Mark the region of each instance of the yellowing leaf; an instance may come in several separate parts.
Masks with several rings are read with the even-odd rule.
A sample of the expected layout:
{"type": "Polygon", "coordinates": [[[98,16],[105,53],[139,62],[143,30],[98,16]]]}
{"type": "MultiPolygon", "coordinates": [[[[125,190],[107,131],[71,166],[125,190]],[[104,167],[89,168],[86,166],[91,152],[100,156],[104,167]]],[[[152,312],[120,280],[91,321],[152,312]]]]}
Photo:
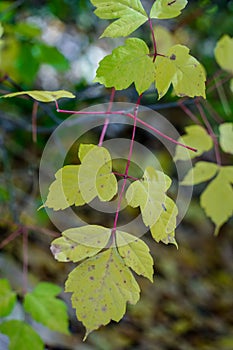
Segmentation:
{"type": "Polygon", "coordinates": [[[80,144],[78,154],[80,161],[82,162],[87,153],[96,147],[96,145],[90,144],[80,144]]]}
{"type": "Polygon", "coordinates": [[[153,283],[153,260],[149,252],[148,246],[141,240],[136,237],[125,232],[120,231],[116,230],[116,243],[119,253],[123,259],[126,265],[135,271],[138,275],[142,275],[148,278],[153,283]]]}
{"type": "Polygon", "coordinates": [[[113,87],[117,90],[127,89],[133,82],[139,95],[148,89],[154,80],[155,68],[151,58],[149,56],[149,50],[146,44],[143,40],[136,38],[130,38],[125,41],[125,46],[120,46],[114,49],[111,54],[107,56],[101,61],[97,70],[96,77],[94,81],[102,84],[106,87],[113,87]]]}
{"type": "Polygon", "coordinates": [[[51,102],[57,100],[61,98],[76,98],[74,97],[76,96],[69,92],[64,90],[52,91],[43,91],[36,90],[32,91],[24,91],[12,93],[1,96],[1,98],[5,98],[18,96],[23,95],[28,95],[34,99],[41,102],[51,102]]]}
{"type": "Polygon", "coordinates": [[[186,145],[197,149],[197,152],[194,152],[183,147],[179,146],[176,147],[176,150],[174,158],[175,161],[180,160],[187,160],[191,158],[191,159],[201,155],[205,152],[210,150],[213,146],[213,142],[211,137],[209,135],[204,128],[198,125],[192,125],[185,128],[185,130],[186,134],[179,138],[178,141],[185,144],[186,145]]]}
{"type": "Polygon", "coordinates": [[[85,200],[82,197],[78,184],[78,175],[80,167],[79,165],[67,165],[57,171],[55,175],[56,179],[49,187],[49,193],[46,201],[43,205],[55,210],[64,209],[74,204],[78,206],[85,204],[85,200]]]}
{"type": "Polygon", "coordinates": [[[51,247],[51,250],[57,260],[64,262],[70,261],[77,262],[87,258],[95,255],[99,252],[106,247],[111,235],[111,230],[104,227],[99,226],[95,225],[89,225],[80,227],[68,229],[62,232],[62,237],[53,240],[51,247]]]}
{"type": "Polygon", "coordinates": [[[139,299],[139,295],[140,289],[131,272],[114,247],[86,260],[82,263],[70,273],[66,282],[66,292],[72,292],[72,305],[76,310],[77,318],[83,323],[86,328],[85,339],[90,332],[98,328],[102,325],[106,325],[112,320],[118,322],[123,316],[126,310],[126,303],[136,304],[139,299]]]}
{"type": "Polygon", "coordinates": [[[105,30],[101,37],[112,37],[127,36],[133,32],[145,22],[146,22],[148,18],[146,13],[140,1],[138,0],[121,0],[117,1],[113,0],[91,0],[92,4],[98,8],[94,12],[99,18],[106,19],[118,19],[108,26],[105,30]]]}
{"type": "Polygon", "coordinates": [[[150,228],[150,229],[152,236],[155,240],[157,242],[161,241],[166,244],[171,243],[177,246],[178,248],[175,238],[175,233],[174,233],[176,226],[176,216],[178,215],[178,211],[177,207],[172,199],[167,196],[166,197],[163,210],[159,218],[150,228]]]}
{"type": "Polygon", "coordinates": [[[233,154],[233,123],[224,123],[219,126],[220,136],[220,145],[223,151],[229,153],[233,154]]]}
{"type": "Polygon", "coordinates": [[[157,91],[158,89],[159,98],[163,97],[166,93],[171,83],[177,96],[188,96],[190,97],[201,96],[205,98],[205,80],[206,82],[205,72],[202,66],[193,56],[189,55],[189,51],[188,47],[181,45],[175,45],[169,49],[165,57],[161,56],[157,56],[155,63],[156,63],[156,71],[155,75],[156,85],[157,91]]]}
{"type": "Polygon", "coordinates": [[[146,226],[150,226],[154,224],[158,219],[163,209],[163,205],[165,200],[165,193],[171,182],[170,178],[163,173],[158,171],[151,167],[147,167],[144,173],[142,180],[138,180],[132,183],[129,187],[126,193],[126,199],[129,205],[133,207],[139,206],[142,214],[142,218],[146,226]]]}
{"type": "Polygon", "coordinates": [[[175,44],[175,40],[173,36],[169,30],[165,27],[160,25],[156,25],[154,31],[155,38],[157,47],[157,51],[161,54],[166,54],[170,47],[175,44]]]}
{"type": "Polygon", "coordinates": [[[82,163],[80,167],[79,172],[78,180],[79,186],[82,196],[85,200],[88,203],[97,196],[98,196],[101,201],[107,201],[111,200],[113,196],[117,193],[117,181],[115,176],[112,172],[112,164],[111,157],[107,149],[103,147],[95,146],[89,149],[91,150],[86,149],[87,153],[85,153],[84,148],[81,151],[82,156],[85,154],[84,158],[81,159],[82,163]]]}
{"type": "Polygon", "coordinates": [[[224,167],[221,167],[219,172],[217,176],[211,182],[203,192],[200,198],[200,203],[205,212],[207,216],[209,216],[216,226],[215,231],[215,235],[217,235],[221,226],[232,216],[233,212],[233,191],[231,183],[233,183],[233,166],[228,166],[224,167]]]}
{"type": "Polygon", "coordinates": [[[205,181],[211,180],[210,179],[215,176],[218,170],[218,166],[214,163],[199,161],[199,162],[195,164],[194,168],[190,169],[188,173],[186,175],[181,183],[181,185],[186,186],[195,185],[205,181]]]}
{"type": "Polygon", "coordinates": [[[222,69],[230,72],[233,73],[233,62],[232,58],[233,54],[233,38],[232,38],[228,35],[224,34],[221,38],[217,43],[214,51],[216,60],[219,65],[222,69]]]}
{"type": "Polygon", "coordinates": [[[69,334],[68,325],[68,318],[66,304],[61,300],[55,297],[61,292],[61,288],[56,285],[47,282],[43,282],[38,284],[33,291],[26,294],[24,300],[24,308],[26,312],[30,313],[34,320],[41,323],[45,326],[54,331],[57,331],[65,334],[69,334]]]}
{"type": "Polygon", "coordinates": [[[168,0],[156,0],[153,5],[151,9],[150,16],[152,18],[165,19],[172,18],[176,17],[180,15],[182,9],[187,5],[188,1],[186,0],[174,0],[176,1],[168,0]]]}

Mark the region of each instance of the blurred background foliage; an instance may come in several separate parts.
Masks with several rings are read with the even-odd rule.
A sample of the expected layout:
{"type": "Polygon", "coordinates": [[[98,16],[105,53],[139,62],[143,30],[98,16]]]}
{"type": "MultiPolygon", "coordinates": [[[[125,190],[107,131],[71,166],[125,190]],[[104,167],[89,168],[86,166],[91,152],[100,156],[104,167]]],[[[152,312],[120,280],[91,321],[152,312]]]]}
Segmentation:
{"type": "MultiPolygon", "coordinates": [[[[46,343],[46,349],[115,350],[121,349],[200,350],[229,350],[233,348],[232,281],[232,220],[224,226],[218,238],[213,237],[213,226],[203,213],[197,201],[202,188],[200,184],[196,189],[187,215],[177,230],[177,239],[180,247],[178,252],[174,247],[158,245],[146,238],[155,259],[155,283],[151,285],[143,279],[138,279],[142,289],[141,301],[129,310],[120,324],[113,323],[90,336],[85,344],[81,343],[84,329],[76,320],[67,295],[62,295],[69,305],[71,336],[54,335],[38,325],[34,325],[46,343]]],[[[68,89],[78,96],[73,100],[64,100],[60,103],[63,109],[77,110],[109,100],[110,91],[101,86],[92,83],[99,60],[121,43],[122,39],[98,39],[107,22],[99,20],[93,13],[93,8],[89,1],[75,0],[29,1],[0,1],[0,94],[16,91],[39,89],[51,90],[68,89]]],[[[20,236],[5,246],[4,241],[20,227],[26,227],[29,233],[28,252],[29,288],[44,279],[62,285],[71,266],[56,262],[50,254],[49,245],[56,230],[44,210],[36,211],[41,204],[38,186],[38,171],[41,155],[46,142],[53,131],[68,116],[56,113],[54,104],[40,104],[36,115],[34,102],[27,98],[17,98],[9,100],[0,100],[0,247],[0,276],[8,278],[20,296],[22,289],[22,267],[25,263],[25,250],[20,236]],[[35,130],[35,118],[37,125],[36,136],[35,130]]],[[[213,117],[219,121],[233,121],[233,98],[229,85],[230,75],[220,71],[215,59],[213,51],[217,41],[223,34],[233,35],[233,1],[191,0],[180,17],[163,22],[164,28],[160,29],[161,21],[154,22],[160,34],[161,47],[169,40],[185,44],[191,48],[191,53],[203,63],[208,75],[208,109],[212,126],[217,131],[217,124],[213,117]]],[[[156,91],[152,88],[143,96],[142,104],[158,111],[168,118],[180,132],[191,122],[179,107],[172,91],[157,104],[156,91]]],[[[171,176],[176,176],[171,156],[149,136],[139,131],[136,139],[147,145],[156,155],[166,172],[171,176]]],[[[137,98],[134,88],[116,93],[116,101],[136,103],[137,98]]],[[[130,128],[110,129],[106,137],[130,137],[130,128]]],[[[134,34],[150,43],[149,28],[145,25],[134,34]]],[[[87,220],[95,222],[102,219],[99,215],[86,209],[83,214],[87,220]]],[[[93,143],[98,142],[99,134],[94,130],[87,135],[86,140],[93,143]]],[[[209,152],[204,159],[215,161],[213,152],[209,152]]],[[[143,0],[144,8],[150,8],[152,1],[143,0]]],[[[223,159],[223,163],[228,164],[233,161],[231,156],[223,159]]],[[[187,105],[196,113],[192,101],[186,100],[187,105]]],[[[14,313],[14,317],[19,317],[18,308],[14,313]]],[[[71,154],[67,161],[74,158],[71,154]]]]}

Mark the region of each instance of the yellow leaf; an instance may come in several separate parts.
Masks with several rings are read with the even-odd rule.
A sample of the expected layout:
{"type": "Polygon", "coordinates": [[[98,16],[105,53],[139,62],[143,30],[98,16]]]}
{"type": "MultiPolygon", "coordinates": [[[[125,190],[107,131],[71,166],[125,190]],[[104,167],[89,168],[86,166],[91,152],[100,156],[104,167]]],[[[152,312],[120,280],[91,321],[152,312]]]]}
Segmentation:
{"type": "Polygon", "coordinates": [[[180,160],[185,160],[192,159],[203,154],[204,152],[208,151],[213,147],[213,143],[212,139],[209,134],[208,134],[204,128],[198,125],[190,125],[192,126],[185,127],[185,132],[187,133],[177,140],[186,145],[197,149],[197,153],[192,151],[184,148],[185,147],[177,146],[176,149],[174,159],[175,161],[180,160]]]}
{"type": "Polygon", "coordinates": [[[154,30],[155,40],[156,38],[157,51],[161,54],[166,54],[170,47],[175,44],[175,40],[173,36],[169,30],[165,27],[160,25],[156,25],[154,30]]]}
{"type": "Polygon", "coordinates": [[[205,84],[206,78],[204,69],[202,66],[193,56],[189,55],[189,50],[186,46],[180,45],[175,45],[169,49],[165,57],[161,56],[157,56],[155,63],[156,65],[156,74],[155,72],[156,85],[157,91],[158,89],[159,98],[163,97],[166,93],[171,83],[177,96],[188,96],[190,97],[201,96],[205,98],[205,84]]]}
{"type": "Polygon", "coordinates": [[[105,247],[106,247],[111,235],[111,230],[104,227],[99,226],[95,225],[87,225],[89,226],[84,226],[65,230],[62,234],[63,237],[60,237],[52,241],[51,250],[57,260],[64,262],[70,261],[77,262],[87,258],[95,255],[105,247]]]}
{"type": "Polygon", "coordinates": [[[56,179],[49,187],[49,193],[46,201],[43,205],[55,210],[64,209],[74,204],[78,207],[86,203],[82,196],[78,184],[78,175],[80,167],[79,165],[67,165],[57,171],[55,175],[56,179]]]}
{"type": "Polygon", "coordinates": [[[157,242],[161,241],[166,244],[171,243],[177,246],[178,248],[175,238],[175,233],[174,233],[176,226],[176,216],[178,215],[178,211],[177,207],[172,199],[167,196],[166,197],[164,205],[164,209],[156,223],[151,226],[150,229],[152,236],[155,240],[157,242]]]}
{"type": "Polygon", "coordinates": [[[83,324],[86,328],[85,340],[89,333],[103,325],[107,324],[112,320],[117,322],[122,318],[126,311],[126,303],[136,304],[139,299],[139,295],[140,289],[134,277],[115,248],[110,248],[87,260],[82,263],[71,272],[68,277],[65,288],[66,292],[72,292],[72,304],[76,311],[77,317],[83,324]]]}
{"type": "Polygon", "coordinates": [[[215,231],[215,235],[217,235],[221,226],[232,216],[233,212],[233,191],[231,183],[233,183],[233,166],[227,166],[225,167],[221,167],[218,174],[211,182],[203,192],[200,198],[200,203],[206,214],[213,221],[216,226],[215,231]]]}
{"type": "Polygon", "coordinates": [[[188,173],[186,175],[181,183],[181,185],[186,186],[195,185],[205,181],[211,180],[210,179],[215,176],[218,170],[218,165],[215,164],[215,163],[200,161],[199,162],[195,164],[194,168],[190,169],[188,173]]]}
{"type": "Polygon", "coordinates": [[[220,145],[223,151],[227,153],[233,154],[233,123],[224,123],[219,126],[220,136],[220,145]]]}
{"type": "Polygon", "coordinates": [[[52,91],[43,91],[36,90],[32,91],[24,91],[12,93],[1,96],[1,98],[7,98],[23,95],[28,95],[34,99],[41,102],[51,102],[57,100],[61,98],[76,98],[74,97],[76,96],[69,92],[64,90],[52,91]]]}
{"type": "Polygon", "coordinates": [[[129,187],[126,193],[126,200],[130,206],[135,207],[139,206],[142,214],[142,218],[146,226],[150,226],[154,224],[158,219],[163,209],[163,204],[165,200],[165,193],[171,183],[170,178],[163,173],[158,171],[151,167],[147,167],[144,173],[142,180],[138,180],[132,183],[129,187]]]}
{"type": "Polygon", "coordinates": [[[126,265],[135,271],[138,275],[142,275],[148,278],[153,283],[153,260],[149,252],[149,248],[143,241],[136,237],[132,235],[125,232],[120,231],[116,230],[116,243],[119,253],[123,259],[126,265]]]}
{"type": "Polygon", "coordinates": [[[182,9],[187,5],[188,1],[186,0],[174,0],[176,1],[168,0],[156,0],[153,5],[151,9],[150,16],[152,18],[165,19],[172,18],[176,17],[180,15],[182,9]]]}
{"type": "Polygon", "coordinates": [[[219,65],[222,69],[230,72],[233,73],[233,62],[232,58],[233,54],[233,38],[232,38],[228,35],[224,34],[221,38],[217,43],[214,51],[216,60],[219,65]]]}
{"type": "Polygon", "coordinates": [[[97,196],[98,196],[101,201],[107,201],[111,200],[113,196],[117,193],[117,181],[115,176],[112,172],[112,163],[110,154],[106,148],[92,145],[94,146],[92,147],[81,148],[80,154],[82,163],[80,167],[78,181],[80,190],[83,197],[87,203],[88,203],[97,196]]]}

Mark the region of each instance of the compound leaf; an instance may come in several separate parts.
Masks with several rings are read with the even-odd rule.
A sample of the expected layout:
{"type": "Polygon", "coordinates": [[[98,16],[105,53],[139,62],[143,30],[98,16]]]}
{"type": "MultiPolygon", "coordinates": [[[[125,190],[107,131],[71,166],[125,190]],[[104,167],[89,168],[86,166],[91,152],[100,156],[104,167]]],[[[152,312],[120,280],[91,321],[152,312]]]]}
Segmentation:
{"type": "Polygon", "coordinates": [[[189,51],[188,47],[181,45],[173,45],[168,51],[166,56],[157,56],[155,63],[156,63],[156,72],[155,74],[156,86],[159,95],[159,99],[165,95],[171,83],[177,96],[188,96],[190,97],[201,96],[205,98],[205,84],[206,78],[204,69],[200,63],[193,56],[189,55],[189,51]]]}
{"type": "Polygon", "coordinates": [[[221,226],[232,216],[233,212],[233,191],[232,187],[233,179],[233,166],[224,166],[226,167],[221,167],[218,174],[211,182],[206,188],[201,195],[200,199],[200,203],[206,214],[213,221],[216,226],[215,231],[215,235],[217,235],[221,226]]]}
{"type": "Polygon", "coordinates": [[[181,183],[181,185],[186,186],[195,185],[205,181],[211,180],[210,179],[215,176],[218,170],[218,166],[214,163],[202,161],[199,161],[199,162],[195,164],[194,168],[190,169],[188,173],[186,175],[181,183]]]}
{"type": "Polygon", "coordinates": [[[110,154],[106,148],[92,145],[93,147],[86,148],[82,148],[80,152],[82,165],[81,165],[79,171],[78,181],[81,194],[84,199],[86,203],[88,203],[97,196],[98,196],[101,201],[110,201],[117,192],[117,181],[115,176],[112,172],[112,162],[110,154]]]}
{"type": "Polygon", "coordinates": [[[142,275],[148,278],[153,283],[153,260],[151,255],[150,255],[148,246],[141,240],[134,236],[125,232],[120,231],[116,230],[116,244],[119,253],[123,259],[126,265],[135,271],[138,275],[142,275]]]}
{"type": "Polygon", "coordinates": [[[16,293],[12,290],[8,281],[9,280],[4,279],[0,279],[0,317],[4,317],[10,314],[13,309],[16,302],[16,293]]]}
{"type": "Polygon", "coordinates": [[[136,304],[139,299],[140,289],[134,277],[115,248],[111,248],[83,262],[70,273],[66,282],[66,292],[72,292],[72,305],[76,310],[77,318],[83,323],[86,328],[85,340],[89,333],[103,325],[107,324],[112,320],[118,322],[123,316],[126,310],[126,303],[136,304]]]}
{"type": "Polygon", "coordinates": [[[175,161],[180,160],[187,160],[191,158],[191,159],[201,155],[205,152],[210,150],[213,146],[213,142],[211,137],[209,135],[204,128],[198,125],[190,125],[192,126],[185,127],[185,132],[187,133],[177,140],[185,144],[185,145],[193,147],[197,149],[197,153],[190,150],[183,148],[185,147],[177,146],[176,149],[174,159],[175,161]]]}
{"type": "Polygon", "coordinates": [[[54,331],[57,331],[62,333],[69,334],[68,327],[68,317],[67,313],[66,304],[61,300],[55,297],[61,292],[61,288],[56,285],[47,282],[43,282],[39,284],[35,288],[32,292],[25,294],[24,304],[24,308],[26,312],[30,313],[34,320],[41,323],[45,326],[54,331]]]}
{"type": "Polygon", "coordinates": [[[57,171],[55,175],[56,180],[50,185],[47,199],[44,205],[55,210],[64,209],[74,204],[78,207],[86,203],[82,196],[78,184],[79,173],[80,165],[67,165],[57,171]]]}
{"type": "Polygon", "coordinates": [[[43,102],[51,102],[57,100],[61,98],[76,98],[74,97],[76,96],[69,92],[64,90],[52,91],[43,91],[36,90],[32,91],[24,91],[12,93],[1,96],[1,98],[15,97],[16,96],[25,95],[25,94],[29,96],[38,101],[43,102]]]}
{"type": "Polygon", "coordinates": [[[130,206],[135,207],[140,206],[142,218],[146,226],[152,226],[158,219],[163,209],[163,205],[165,200],[165,192],[169,187],[171,183],[170,178],[163,173],[158,171],[151,167],[147,167],[144,173],[142,180],[138,180],[132,183],[129,187],[126,193],[126,200],[130,206]]]}
{"type": "Polygon", "coordinates": [[[161,241],[166,244],[171,243],[175,245],[178,247],[175,237],[176,219],[177,214],[178,216],[178,210],[176,205],[172,199],[167,196],[166,197],[163,210],[159,218],[150,228],[150,229],[152,236],[155,240],[157,242],[161,241]]]}
{"type": "Polygon", "coordinates": [[[187,0],[174,0],[176,1],[168,0],[156,0],[153,5],[151,9],[150,16],[152,18],[165,19],[172,18],[176,17],[180,15],[182,9],[184,9],[188,2],[187,0]]]}
{"type": "Polygon", "coordinates": [[[3,322],[0,326],[0,332],[8,336],[10,340],[9,346],[9,350],[42,350],[44,349],[44,345],[42,340],[38,334],[31,326],[26,323],[22,321],[16,320],[11,320],[9,321],[3,322]]]}
{"type": "Polygon", "coordinates": [[[94,12],[99,18],[106,19],[118,19],[108,26],[105,30],[101,37],[112,37],[127,36],[130,34],[147,21],[148,17],[140,1],[138,0],[121,0],[117,1],[111,0],[91,0],[92,4],[98,8],[94,12]]]}
{"type": "Polygon", "coordinates": [[[219,65],[222,69],[230,72],[233,73],[233,62],[232,58],[233,52],[233,38],[229,37],[231,36],[224,34],[221,38],[217,43],[214,51],[216,60],[219,65]]]}
{"type": "Polygon", "coordinates": [[[52,241],[51,250],[57,260],[64,262],[70,261],[77,262],[87,258],[95,255],[104,248],[107,244],[110,238],[111,230],[104,227],[99,226],[95,225],[90,225],[86,226],[74,228],[65,230],[62,234],[63,237],[58,238],[52,241]]]}
{"type": "Polygon", "coordinates": [[[220,145],[223,151],[227,153],[233,154],[233,123],[224,123],[219,126],[220,136],[220,145]]]}
{"type": "Polygon", "coordinates": [[[148,89],[154,80],[155,68],[151,58],[148,56],[149,50],[146,44],[143,40],[136,38],[130,38],[125,41],[125,45],[115,48],[110,55],[107,56],[101,61],[97,70],[95,81],[100,83],[107,87],[113,87],[117,90],[127,89],[133,82],[139,95],[148,89]]]}

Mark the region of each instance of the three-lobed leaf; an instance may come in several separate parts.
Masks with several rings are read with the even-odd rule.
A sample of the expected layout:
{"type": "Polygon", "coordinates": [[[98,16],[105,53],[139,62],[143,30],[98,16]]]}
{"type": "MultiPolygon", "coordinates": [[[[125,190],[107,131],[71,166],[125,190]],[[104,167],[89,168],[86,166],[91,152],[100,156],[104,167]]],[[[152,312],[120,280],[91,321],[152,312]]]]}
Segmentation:
{"type": "Polygon", "coordinates": [[[13,309],[16,302],[16,293],[12,290],[8,281],[9,280],[4,279],[0,279],[0,317],[4,317],[10,314],[13,309]]]}
{"type": "Polygon", "coordinates": [[[233,38],[226,34],[224,34],[217,43],[215,48],[214,51],[215,57],[217,62],[222,69],[230,72],[233,73],[233,62],[232,58],[233,50],[233,38]]]}
{"type": "Polygon", "coordinates": [[[193,168],[189,170],[189,171],[186,175],[181,183],[181,185],[185,186],[189,186],[198,184],[209,180],[215,176],[218,170],[218,165],[214,163],[202,161],[198,161],[193,168]]]}
{"type": "Polygon", "coordinates": [[[32,91],[24,91],[12,93],[1,96],[1,98],[7,98],[19,96],[23,95],[27,95],[40,102],[50,102],[55,101],[61,98],[76,98],[74,97],[76,96],[69,92],[64,90],[52,91],[45,91],[36,90],[32,91]]]}
{"type": "Polygon", "coordinates": [[[68,327],[68,317],[67,313],[66,304],[62,301],[55,297],[61,292],[61,288],[53,284],[45,282],[41,282],[43,283],[38,284],[34,290],[26,294],[24,300],[24,308],[26,312],[30,313],[34,320],[41,323],[45,326],[54,331],[57,331],[62,333],[69,334],[68,327]]]}
{"type": "Polygon", "coordinates": [[[95,82],[98,82],[102,84],[106,87],[113,87],[117,90],[127,89],[133,82],[139,95],[148,89],[154,80],[155,68],[151,58],[149,56],[149,49],[143,40],[136,38],[130,38],[125,41],[125,45],[115,48],[110,55],[106,56],[99,64],[96,74],[95,82]]]}
{"type": "Polygon", "coordinates": [[[175,45],[170,48],[165,56],[157,56],[155,63],[156,63],[156,69],[155,76],[156,86],[160,99],[164,96],[168,90],[172,83],[176,96],[187,96],[192,97],[199,96],[206,97],[205,92],[205,85],[206,77],[205,72],[203,67],[197,60],[197,59],[190,55],[188,47],[181,45],[175,45]]]}
{"type": "Polygon", "coordinates": [[[105,247],[106,247],[111,235],[111,229],[96,225],[89,225],[80,227],[68,229],[62,232],[62,237],[53,240],[51,247],[51,250],[55,257],[59,261],[65,262],[69,261],[78,262],[87,258],[95,255],[99,252],[105,247]]]}
{"type": "Polygon", "coordinates": [[[156,171],[153,167],[147,167],[144,173],[142,180],[138,180],[133,182],[129,187],[126,193],[126,199],[129,205],[133,207],[137,207],[140,206],[143,221],[146,226],[152,226],[158,219],[161,214],[165,200],[166,195],[165,194],[166,190],[170,187],[171,182],[170,178],[160,171],[156,171]]]}
{"type": "Polygon", "coordinates": [[[151,9],[150,16],[151,18],[164,19],[172,18],[176,17],[180,15],[182,9],[184,9],[188,2],[187,0],[174,0],[176,1],[168,0],[156,0],[153,5],[151,9]]]}
{"type": "Polygon", "coordinates": [[[123,316],[126,310],[126,303],[136,304],[139,299],[140,289],[133,275],[115,248],[110,248],[83,262],[70,273],[66,282],[66,292],[72,292],[72,304],[76,311],[77,317],[84,325],[86,329],[85,339],[90,332],[98,328],[102,325],[106,325],[112,320],[118,322],[123,316]]]}
{"type": "Polygon", "coordinates": [[[210,150],[213,146],[213,142],[211,137],[210,136],[202,126],[197,125],[193,125],[185,127],[185,132],[187,133],[177,140],[183,143],[188,146],[193,147],[197,149],[197,152],[194,152],[178,145],[176,148],[174,159],[175,161],[180,160],[187,160],[191,158],[191,159],[201,155],[205,152],[210,150]]]}
{"type": "Polygon", "coordinates": [[[121,0],[117,1],[111,0],[91,0],[92,4],[97,7],[94,12],[99,18],[104,19],[117,19],[107,27],[101,37],[113,37],[126,36],[130,34],[147,21],[148,17],[142,5],[140,0],[121,0]]]}
{"type": "Polygon", "coordinates": [[[223,151],[227,153],[233,154],[233,123],[224,123],[219,126],[220,138],[220,145],[223,151]]]}
{"type": "Polygon", "coordinates": [[[36,331],[28,324],[22,321],[18,320],[10,320],[4,322],[0,324],[0,332],[8,336],[10,341],[9,346],[9,350],[42,350],[44,349],[44,345],[42,340],[36,331]]]}

